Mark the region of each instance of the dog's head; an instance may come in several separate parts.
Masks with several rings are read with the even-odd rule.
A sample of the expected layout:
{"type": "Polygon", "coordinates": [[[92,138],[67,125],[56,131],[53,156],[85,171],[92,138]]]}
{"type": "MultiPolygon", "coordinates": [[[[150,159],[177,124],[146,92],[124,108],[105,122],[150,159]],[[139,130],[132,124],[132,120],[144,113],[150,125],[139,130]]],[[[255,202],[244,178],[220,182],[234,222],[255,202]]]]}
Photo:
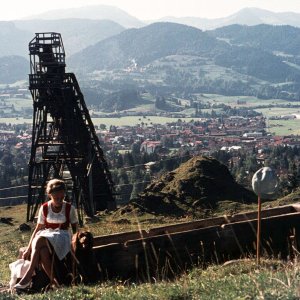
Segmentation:
{"type": "Polygon", "coordinates": [[[91,251],[93,247],[93,236],[91,232],[87,231],[80,231],[73,235],[72,242],[72,246],[73,250],[75,253],[79,251],[91,251]]]}

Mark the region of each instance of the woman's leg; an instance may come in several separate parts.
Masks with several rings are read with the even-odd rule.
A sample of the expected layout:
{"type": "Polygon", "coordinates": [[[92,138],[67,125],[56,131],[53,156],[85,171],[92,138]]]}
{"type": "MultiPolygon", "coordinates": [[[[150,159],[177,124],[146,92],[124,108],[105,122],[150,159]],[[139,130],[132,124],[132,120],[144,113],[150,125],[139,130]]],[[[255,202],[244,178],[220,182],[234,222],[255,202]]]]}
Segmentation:
{"type": "Polygon", "coordinates": [[[58,286],[57,280],[56,279],[54,275],[54,255],[53,251],[54,251],[50,246],[48,240],[46,240],[46,242],[47,246],[40,249],[40,262],[45,272],[49,278],[50,279],[50,283],[53,283],[57,285],[58,286]]]}
{"type": "MultiPolygon", "coordinates": [[[[30,266],[26,273],[25,273],[23,277],[20,281],[19,284],[24,285],[28,283],[31,279],[35,269],[38,265],[40,263],[41,257],[41,251],[44,254],[45,251],[41,249],[47,248],[48,249],[47,239],[43,237],[39,237],[35,244],[33,246],[31,258],[30,266]]],[[[50,257],[50,252],[49,255],[50,257]]],[[[51,266],[51,261],[50,264],[51,266]]]]}

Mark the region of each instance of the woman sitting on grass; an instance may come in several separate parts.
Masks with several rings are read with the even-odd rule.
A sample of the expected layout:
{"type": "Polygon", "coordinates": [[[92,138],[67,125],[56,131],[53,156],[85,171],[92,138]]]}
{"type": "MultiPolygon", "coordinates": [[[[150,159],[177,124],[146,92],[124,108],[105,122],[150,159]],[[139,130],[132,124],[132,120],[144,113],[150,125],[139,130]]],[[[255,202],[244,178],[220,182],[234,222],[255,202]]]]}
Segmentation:
{"type": "Polygon", "coordinates": [[[46,191],[50,199],[49,201],[43,204],[40,208],[36,227],[32,235],[27,248],[22,258],[31,260],[29,268],[18,284],[15,285],[15,289],[20,290],[29,287],[31,282],[32,276],[36,267],[40,264],[51,281],[53,277],[52,270],[52,262],[51,249],[49,243],[49,241],[59,260],[61,260],[71,251],[71,235],[68,229],[71,223],[73,233],[76,233],[78,229],[78,221],[76,212],[74,206],[64,201],[66,188],[64,181],[57,179],[52,179],[47,183],[46,191]]]}

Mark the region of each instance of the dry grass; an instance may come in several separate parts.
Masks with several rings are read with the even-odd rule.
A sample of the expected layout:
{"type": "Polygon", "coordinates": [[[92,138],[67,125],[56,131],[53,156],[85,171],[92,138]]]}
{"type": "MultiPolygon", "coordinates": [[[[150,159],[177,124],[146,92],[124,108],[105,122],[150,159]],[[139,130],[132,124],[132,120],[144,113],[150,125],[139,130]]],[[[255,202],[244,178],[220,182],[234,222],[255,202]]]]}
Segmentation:
{"type": "MultiPolygon", "coordinates": [[[[285,263],[277,260],[262,260],[261,266],[257,266],[254,259],[233,261],[223,266],[212,265],[204,269],[196,267],[171,281],[156,281],[152,277],[152,283],[137,284],[117,281],[113,282],[105,282],[87,286],[80,285],[51,291],[46,294],[24,295],[18,299],[57,299],[61,300],[68,299],[167,299],[260,299],[300,299],[300,265],[297,261],[285,263]]],[[[31,232],[21,233],[18,229],[19,225],[24,222],[26,213],[26,205],[12,207],[5,207],[0,209],[0,218],[13,217],[13,225],[0,223],[0,231],[2,235],[0,247],[0,285],[7,285],[10,276],[8,264],[16,259],[18,248],[27,244],[31,232]]],[[[99,235],[134,230],[139,227],[146,230],[163,224],[158,224],[156,219],[150,215],[143,216],[141,220],[135,214],[126,219],[124,215],[112,215],[100,215],[98,221],[85,225],[94,235],[99,235]]],[[[170,223],[175,223],[179,221],[188,221],[187,219],[181,220],[168,218],[158,219],[159,222],[170,223]]],[[[16,299],[16,295],[0,294],[0,299],[16,299]]]]}

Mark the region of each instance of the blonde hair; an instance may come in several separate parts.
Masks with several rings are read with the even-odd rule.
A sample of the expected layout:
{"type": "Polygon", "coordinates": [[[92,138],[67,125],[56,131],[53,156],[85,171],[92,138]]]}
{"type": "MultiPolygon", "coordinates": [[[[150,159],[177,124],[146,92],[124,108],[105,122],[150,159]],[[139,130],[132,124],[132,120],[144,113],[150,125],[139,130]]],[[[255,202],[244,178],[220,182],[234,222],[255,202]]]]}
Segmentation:
{"type": "Polygon", "coordinates": [[[54,192],[64,190],[65,192],[66,188],[64,181],[59,179],[51,179],[47,184],[46,189],[46,193],[48,194],[52,194],[54,192]]]}

